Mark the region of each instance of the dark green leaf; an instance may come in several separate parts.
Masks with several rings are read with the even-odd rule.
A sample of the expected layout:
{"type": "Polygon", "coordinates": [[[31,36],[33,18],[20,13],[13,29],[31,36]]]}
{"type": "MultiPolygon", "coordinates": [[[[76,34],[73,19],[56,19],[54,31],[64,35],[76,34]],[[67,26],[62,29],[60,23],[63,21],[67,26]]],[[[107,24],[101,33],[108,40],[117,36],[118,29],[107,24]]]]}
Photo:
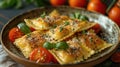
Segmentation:
{"type": "Polygon", "coordinates": [[[25,34],[27,34],[31,32],[30,28],[24,23],[22,23],[24,22],[20,23],[16,26],[25,34]]]}
{"type": "Polygon", "coordinates": [[[83,21],[88,21],[89,20],[88,17],[87,17],[83,15],[81,15],[79,19],[83,21]]]}
{"type": "Polygon", "coordinates": [[[48,49],[52,49],[53,48],[53,44],[52,44],[49,42],[45,42],[43,45],[44,48],[48,49]]]}
{"type": "Polygon", "coordinates": [[[64,49],[64,50],[68,48],[69,47],[67,43],[65,42],[58,42],[56,45],[56,49],[64,49]]]}
{"type": "Polygon", "coordinates": [[[78,19],[80,18],[81,14],[78,12],[75,13],[75,18],[78,19]]]}

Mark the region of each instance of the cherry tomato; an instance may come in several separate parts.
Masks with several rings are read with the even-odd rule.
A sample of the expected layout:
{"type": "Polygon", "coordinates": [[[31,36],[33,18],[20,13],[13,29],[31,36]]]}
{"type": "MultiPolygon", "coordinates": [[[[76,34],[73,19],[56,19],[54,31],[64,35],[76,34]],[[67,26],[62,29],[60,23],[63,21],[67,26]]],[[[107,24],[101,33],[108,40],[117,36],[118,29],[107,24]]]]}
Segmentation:
{"type": "Polygon", "coordinates": [[[22,37],[24,35],[20,30],[19,28],[15,27],[13,28],[9,31],[9,38],[12,43],[13,41],[14,43],[15,39],[22,37]]]}
{"type": "Polygon", "coordinates": [[[35,61],[38,63],[45,63],[56,62],[54,58],[51,53],[48,53],[50,52],[46,49],[41,47],[37,48],[36,48],[31,52],[30,56],[30,60],[35,61]]]}
{"type": "Polygon", "coordinates": [[[93,11],[98,12],[104,14],[106,13],[107,6],[101,1],[103,0],[90,0],[90,2],[88,4],[87,8],[89,11],[93,11]]]}
{"type": "Polygon", "coordinates": [[[66,2],[66,0],[50,0],[51,5],[53,6],[57,6],[64,5],[66,2]]]}
{"type": "Polygon", "coordinates": [[[86,1],[88,0],[69,0],[69,5],[72,7],[86,7],[88,2],[86,1]]]}
{"type": "Polygon", "coordinates": [[[115,23],[116,21],[116,25],[117,23],[119,27],[120,25],[120,6],[115,5],[109,12],[108,14],[109,18],[111,18],[115,23]]]}
{"type": "Polygon", "coordinates": [[[113,54],[111,58],[112,61],[118,63],[120,63],[120,52],[117,52],[113,54]]]}
{"type": "Polygon", "coordinates": [[[99,33],[99,32],[101,28],[99,24],[97,23],[96,25],[91,28],[96,32],[94,33],[99,33]]]}

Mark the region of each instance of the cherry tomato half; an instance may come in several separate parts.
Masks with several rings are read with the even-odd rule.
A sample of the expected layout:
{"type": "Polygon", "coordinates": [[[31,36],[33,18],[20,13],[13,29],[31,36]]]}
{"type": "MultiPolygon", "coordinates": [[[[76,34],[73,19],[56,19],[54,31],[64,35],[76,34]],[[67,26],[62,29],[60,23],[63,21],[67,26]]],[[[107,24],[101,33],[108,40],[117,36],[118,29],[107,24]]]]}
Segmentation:
{"type": "Polygon", "coordinates": [[[19,28],[15,27],[13,28],[9,31],[9,38],[12,43],[13,41],[14,43],[15,39],[22,37],[24,35],[20,30],[19,28]]]}
{"type": "Polygon", "coordinates": [[[41,47],[37,47],[39,48],[35,48],[31,53],[30,56],[30,60],[35,61],[38,63],[45,63],[56,62],[54,57],[53,57],[51,53],[48,53],[50,52],[46,49],[41,47]]]}

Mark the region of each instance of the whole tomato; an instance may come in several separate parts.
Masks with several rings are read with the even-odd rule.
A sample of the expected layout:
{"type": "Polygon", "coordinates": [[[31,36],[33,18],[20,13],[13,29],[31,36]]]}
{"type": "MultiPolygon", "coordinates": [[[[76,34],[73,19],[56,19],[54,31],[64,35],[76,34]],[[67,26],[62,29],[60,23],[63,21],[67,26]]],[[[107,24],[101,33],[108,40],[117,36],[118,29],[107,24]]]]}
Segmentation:
{"type": "Polygon", "coordinates": [[[69,5],[72,7],[86,7],[88,2],[86,1],[88,0],[69,0],[69,5]]]}
{"type": "Polygon", "coordinates": [[[107,6],[101,1],[103,0],[90,0],[90,2],[88,4],[87,8],[89,11],[93,11],[98,12],[104,14],[106,13],[107,6]]]}
{"type": "Polygon", "coordinates": [[[53,6],[57,6],[64,5],[66,2],[66,0],[50,0],[51,5],[53,6]]]}
{"type": "MultiPolygon", "coordinates": [[[[108,14],[109,18],[110,18],[118,24],[119,27],[120,25],[120,5],[118,4],[117,4],[113,7],[112,8],[109,12],[108,14]]],[[[120,2],[119,1],[119,3],[120,3],[120,2]]]]}

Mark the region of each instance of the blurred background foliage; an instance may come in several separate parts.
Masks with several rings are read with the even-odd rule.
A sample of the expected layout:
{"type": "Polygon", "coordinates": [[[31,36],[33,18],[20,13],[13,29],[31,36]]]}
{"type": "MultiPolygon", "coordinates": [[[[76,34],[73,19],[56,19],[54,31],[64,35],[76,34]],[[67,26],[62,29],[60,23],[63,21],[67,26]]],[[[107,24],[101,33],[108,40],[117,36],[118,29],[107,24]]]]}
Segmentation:
{"type": "Polygon", "coordinates": [[[12,9],[10,8],[19,9],[24,8],[26,6],[30,5],[34,5],[38,7],[42,6],[46,6],[50,5],[50,4],[49,0],[0,0],[0,8],[5,9],[12,9]]]}
{"type": "MultiPolygon", "coordinates": [[[[71,7],[71,3],[69,2],[72,2],[72,7],[74,5],[82,7],[80,6],[85,5],[88,5],[84,3],[86,2],[84,1],[88,1],[85,3],[87,3],[91,0],[77,0],[79,1],[73,0],[75,1],[71,0],[0,0],[0,8],[4,9],[8,9],[11,8],[9,9],[13,8],[17,9],[24,8],[26,6],[31,5],[35,5],[36,7],[47,6],[51,5],[56,6],[56,4],[59,5],[68,5],[68,2],[71,7]],[[79,5],[74,2],[76,1],[77,2],[82,2],[80,3],[79,4],[79,5]],[[57,1],[58,1],[58,2],[57,3],[57,1]],[[64,3],[63,4],[63,2],[64,2],[64,3]],[[80,5],[80,4],[81,4],[82,5],[80,5]]],[[[108,6],[112,6],[112,4],[113,4],[118,0],[100,0],[108,6]]]]}

